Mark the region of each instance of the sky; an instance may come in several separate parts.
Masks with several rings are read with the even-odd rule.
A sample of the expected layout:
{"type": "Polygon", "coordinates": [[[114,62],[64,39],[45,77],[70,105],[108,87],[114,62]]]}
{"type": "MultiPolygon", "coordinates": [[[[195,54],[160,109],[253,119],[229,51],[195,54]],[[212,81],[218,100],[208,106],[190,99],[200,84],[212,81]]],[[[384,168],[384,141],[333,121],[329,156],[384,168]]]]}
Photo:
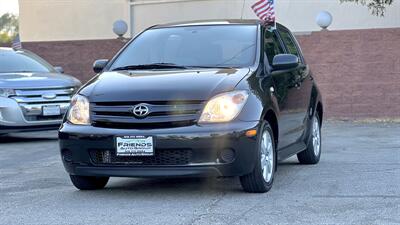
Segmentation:
{"type": "Polygon", "coordinates": [[[8,13],[18,14],[19,9],[18,6],[18,0],[0,0],[0,16],[4,14],[5,13],[10,12],[8,13]]]}

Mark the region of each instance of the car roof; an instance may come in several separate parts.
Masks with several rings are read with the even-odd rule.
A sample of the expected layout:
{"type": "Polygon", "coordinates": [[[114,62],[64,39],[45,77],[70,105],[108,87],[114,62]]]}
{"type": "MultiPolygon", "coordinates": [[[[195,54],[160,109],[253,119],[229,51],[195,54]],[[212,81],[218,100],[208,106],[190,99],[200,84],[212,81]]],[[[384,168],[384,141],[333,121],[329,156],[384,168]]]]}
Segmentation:
{"type": "Polygon", "coordinates": [[[37,56],[37,55],[30,51],[26,49],[15,49],[7,47],[0,47],[0,53],[10,55],[22,54],[21,53],[25,55],[30,55],[30,56],[34,55],[37,56]]]}
{"type": "Polygon", "coordinates": [[[254,19],[227,19],[223,20],[198,20],[179,22],[162,24],[156,25],[151,28],[164,28],[170,27],[191,26],[212,25],[257,25],[262,24],[262,21],[254,19]]]}
{"type": "Polygon", "coordinates": [[[14,49],[13,48],[5,47],[0,47],[0,51],[14,52],[14,49]]]}
{"type": "Polygon", "coordinates": [[[8,47],[0,47],[0,52],[12,54],[22,53],[31,54],[33,53],[29,51],[30,50],[22,49],[15,49],[8,47]]]}

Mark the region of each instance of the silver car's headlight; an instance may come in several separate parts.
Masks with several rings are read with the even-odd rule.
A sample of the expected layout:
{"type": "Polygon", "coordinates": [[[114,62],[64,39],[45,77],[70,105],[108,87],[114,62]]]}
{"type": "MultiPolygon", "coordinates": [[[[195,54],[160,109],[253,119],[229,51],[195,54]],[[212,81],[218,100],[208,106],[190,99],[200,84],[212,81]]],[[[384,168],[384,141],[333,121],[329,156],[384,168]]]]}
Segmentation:
{"type": "Polygon", "coordinates": [[[13,89],[1,88],[0,89],[0,97],[8,97],[14,95],[15,95],[15,91],[13,89]]]}
{"type": "Polygon", "coordinates": [[[241,111],[247,100],[248,96],[248,92],[243,90],[239,91],[234,91],[221,94],[218,95],[209,100],[204,109],[202,113],[200,118],[199,123],[211,123],[228,122],[234,119],[241,111]]]}
{"type": "Polygon", "coordinates": [[[90,121],[89,102],[87,98],[81,95],[76,95],[72,98],[70,108],[67,117],[67,119],[70,123],[78,125],[90,125],[90,121]]]}

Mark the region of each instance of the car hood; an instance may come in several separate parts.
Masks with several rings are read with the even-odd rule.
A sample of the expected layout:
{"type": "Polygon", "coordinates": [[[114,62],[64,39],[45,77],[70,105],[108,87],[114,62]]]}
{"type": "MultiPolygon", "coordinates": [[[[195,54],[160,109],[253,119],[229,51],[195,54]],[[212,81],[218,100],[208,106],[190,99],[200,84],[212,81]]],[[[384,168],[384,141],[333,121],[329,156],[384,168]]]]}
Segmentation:
{"type": "Polygon", "coordinates": [[[88,97],[91,102],[122,101],[166,101],[189,100],[206,100],[218,93],[233,90],[238,83],[251,71],[246,67],[241,69],[212,69],[190,70],[161,70],[139,71],[123,71],[105,72],[95,78],[87,84],[80,93],[88,97]]]}
{"type": "Polygon", "coordinates": [[[37,73],[25,72],[23,73],[0,73],[0,88],[9,88],[16,89],[49,87],[65,87],[80,86],[80,81],[75,78],[71,76],[57,73],[37,73]]]}

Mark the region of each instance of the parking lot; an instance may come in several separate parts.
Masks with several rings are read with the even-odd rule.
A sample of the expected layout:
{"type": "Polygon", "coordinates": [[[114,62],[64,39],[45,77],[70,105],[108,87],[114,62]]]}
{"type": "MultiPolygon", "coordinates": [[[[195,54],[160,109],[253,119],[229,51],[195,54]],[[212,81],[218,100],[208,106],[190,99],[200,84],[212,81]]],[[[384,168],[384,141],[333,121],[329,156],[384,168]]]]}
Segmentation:
{"type": "Polygon", "coordinates": [[[375,123],[367,124],[344,122],[327,122],[323,129],[323,151],[321,161],[318,165],[300,165],[295,157],[280,163],[274,185],[271,191],[265,194],[250,194],[242,192],[238,179],[227,178],[213,179],[140,179],[112,178],[104,190],[86,192],[75,190],[62,166],[59,154],[56,132],[38,132],[34,134],[19,134],[0,138],[0,224],[144,224],[376,224],[400,224],[400,123],[375,123]]]}

